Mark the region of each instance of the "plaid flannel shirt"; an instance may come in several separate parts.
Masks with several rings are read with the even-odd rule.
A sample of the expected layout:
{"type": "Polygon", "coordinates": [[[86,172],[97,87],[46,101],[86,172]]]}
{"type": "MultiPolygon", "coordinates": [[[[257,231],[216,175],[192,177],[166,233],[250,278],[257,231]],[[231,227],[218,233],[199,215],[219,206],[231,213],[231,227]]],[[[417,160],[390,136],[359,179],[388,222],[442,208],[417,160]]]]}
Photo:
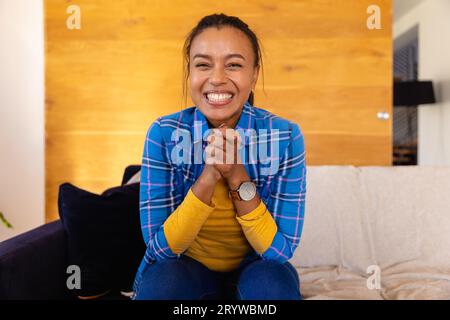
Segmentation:
{"type": "MultiPolygon", "coordinates": [[[[290,259],[299,244],[303,225],[306,193],[306,171],[304,137],[298,125],[262,109],[252,106],[247,101],[234,130],[254,129],[258,134],[256,141],[251,135],[241,135],[244,146],[241,151],[245,158],[241,158],[249,176],[256,184],[258,193],[275,221],[278,229],[270,247],[260,255],[253,250],[249,253],[249,257],[256,255],[265,260],[272,260],[282,263],[290,259]],[[272,144],[264,150],[269,157],[264,161],[251,161],[250,148],[257,142],[266,142],[272,144]],[[274,170],[269,168],[274,162],[278,163],[274,170]],[[277,145],[275,153],[273,146],[277,145]]],[[[207,143],[205,138],[209,128],[206,118],[197,107],[191,107],[176,113],[161,117],[151,124],[147,132],[143,151],[140,188],[140,214],[142,233],[147,249],[136,276],[135,285],[145,266],[159,260],[176,258],[180,255],[174,254],[169,247],[163,229],[163,224],[169,215],[180,205],[190,188],[200,175],[204,167],[203,152],[207,143]],[[177,148],[184,143],[189,146],[190,152],[183,155],[184,162],[174,161],[174,156],[180,152],[177,148]],[[194,158],[200,156],[200,163],[194,158]],[[184,137],[180,144],[180,134],[184,137]]]]}

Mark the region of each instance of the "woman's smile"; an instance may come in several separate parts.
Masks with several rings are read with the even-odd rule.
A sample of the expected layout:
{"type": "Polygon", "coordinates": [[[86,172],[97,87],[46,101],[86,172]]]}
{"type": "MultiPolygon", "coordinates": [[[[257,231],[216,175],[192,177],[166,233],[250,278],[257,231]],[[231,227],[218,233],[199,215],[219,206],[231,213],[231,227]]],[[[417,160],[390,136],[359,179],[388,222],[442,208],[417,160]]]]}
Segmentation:
{"type": "Polygon", "coordinates": [[[204,94],[204,95],[206,102],[207,103],[211,106],[215,108],[222,108],[226,106],[233,101],[234,95],[233,93],[229,92],[208,92],[204,94]]]}
{"type": "Polygon", "coordinates": [[[251,42],[242,31],[229,27],[221,28],[207,28],[197,35],[190,48],[189,81],[191,98],[194,103],[214,127],[225,122],[230,128],[234,128],[244,105],[255,86],[257,80],[259,69],[251,42]]]}

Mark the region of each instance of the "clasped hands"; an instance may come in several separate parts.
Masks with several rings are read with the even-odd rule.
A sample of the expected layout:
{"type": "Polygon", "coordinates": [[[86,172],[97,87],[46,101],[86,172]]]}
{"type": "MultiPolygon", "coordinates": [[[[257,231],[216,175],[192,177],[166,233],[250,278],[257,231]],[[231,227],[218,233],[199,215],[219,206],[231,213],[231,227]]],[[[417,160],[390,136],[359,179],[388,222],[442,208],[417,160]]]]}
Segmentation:
{"type": "Polygon", "coordinates": [[[228,128],[224,123],[220,126],[213,129],[211,134],[207,137],[208,144],[205,150],[206,155],[205,160],[206,165],[214,167],[224,179],[226,179],[229,185],[233,185],[233,187],[241,181],[246,180],[248,176],[239,156],[239,151],[241,147],[242,140],[240,135],[236,130],[228,128]]]}

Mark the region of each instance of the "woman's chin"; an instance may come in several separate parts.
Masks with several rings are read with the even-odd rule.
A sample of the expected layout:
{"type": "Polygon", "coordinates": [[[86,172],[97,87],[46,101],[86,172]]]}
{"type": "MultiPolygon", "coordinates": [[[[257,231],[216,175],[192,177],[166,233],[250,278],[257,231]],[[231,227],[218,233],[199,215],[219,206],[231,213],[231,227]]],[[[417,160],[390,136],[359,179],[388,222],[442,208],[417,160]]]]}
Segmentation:
{"type": "Polygon", "coordinates": [[[209,118],[208,118],[209,123],[215,128],[219,127],[221,124],[226,123],[228,119],[224,118],[217,119],[209,118]]]}
{"type": "Polygon", "coordinates": [[[209,122],[216,124],[225,122],[231,118],[232,114],[225,113],[225,115],[223,109],[222,111],[212,110],[208,110],[208,111],[204,113],[205,117],[209,120],[209,122]]]}
{"type": "Polygon", "coordinates": [[[240,108],[232,104],[227,105],[219,107],[216,107],[207,103],[205,104],[200,104],[200,110],[212,125],[218,126],[236,117],[239,112],[240,112],[240,108]]]}

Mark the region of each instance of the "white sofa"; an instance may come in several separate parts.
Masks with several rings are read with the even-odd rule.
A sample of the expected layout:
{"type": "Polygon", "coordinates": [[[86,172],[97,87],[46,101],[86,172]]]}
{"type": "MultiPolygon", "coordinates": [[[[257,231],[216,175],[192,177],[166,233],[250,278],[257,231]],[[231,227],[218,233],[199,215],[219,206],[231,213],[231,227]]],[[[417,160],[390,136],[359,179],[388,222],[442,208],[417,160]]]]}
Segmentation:
{"type": "Polygon", "coordinates": [[[312,166],[307,166],[307,192],[304,225],[300,244],[290,261],[296,268],[300,276],[302,296],[306,299],[450,299],[450,167],[401,166],[397,167],[312,166]],[[376,281],[378,273],[380,282],[379,290],[376,281]]]}

